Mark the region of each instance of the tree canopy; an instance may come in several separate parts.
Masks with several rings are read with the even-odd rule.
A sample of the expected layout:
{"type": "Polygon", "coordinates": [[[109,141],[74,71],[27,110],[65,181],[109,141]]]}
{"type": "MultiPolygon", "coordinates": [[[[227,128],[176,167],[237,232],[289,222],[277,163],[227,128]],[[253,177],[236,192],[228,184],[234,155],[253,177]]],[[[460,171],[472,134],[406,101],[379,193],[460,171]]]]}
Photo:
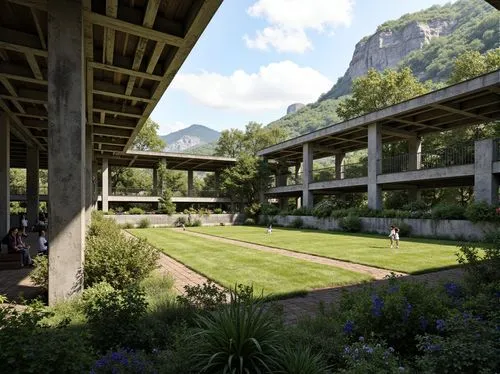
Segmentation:
{"type": "Polygon", "coordinates": [[[163,151],[166,146],[166,144],[160,136],[158,135],[159,125],[151,119],[149,117],[144,124],[142,128],[134,140],[133,145],[133,149],[143,151],[154,151],[158,152],[163,151]]]}

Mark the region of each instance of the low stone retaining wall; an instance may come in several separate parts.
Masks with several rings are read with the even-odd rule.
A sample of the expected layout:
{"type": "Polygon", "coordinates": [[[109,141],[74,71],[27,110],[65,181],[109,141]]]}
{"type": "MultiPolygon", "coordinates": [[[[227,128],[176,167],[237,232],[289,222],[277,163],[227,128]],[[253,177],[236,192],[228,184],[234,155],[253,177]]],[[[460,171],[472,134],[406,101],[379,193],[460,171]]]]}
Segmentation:
{"type": "MultiPolygon", "coordinates": [[[[414,219],[381,218],[361,217],[362,232],[375,232],[388,235],[390,225],[405,223],[409,225],[411,229],[411,235],[433,238],[444,238],[462,240],[480,240],[484,239],[486,233],[498,227],[493,223],[479,223],[475,224],[466,220],[448,220],[414,219]]],[[[307,227],[324,230],[341,230],[336,219],[332,218],[322,219],[310,216],[274,216],[276,224],[284,226],[291,226],[294,220],[299,217],[303,220],[304,227],[307,227]]]]}
{"type": "MultiPolygon", "coordinates": [[[[185,214],[176,214],[172,215],[154,214],[134,215],[123,214],[119,215],[110,215],[104,216],[110,219],[114,219],[119,224],[127,224],[138,225],[141,220],[148,219],[153,227],[158,227],[173,226],[179,217],[183,217],[187,220],[189,215],[185,214]]],[[[191,215],[191,221],[201,220],[203,226],[210,226],[219,225],[222,223],[225,225],[240,224],[244,222],[245,217],[241,212],[236,214],[212,214],[208,216],[191,215]]]]}

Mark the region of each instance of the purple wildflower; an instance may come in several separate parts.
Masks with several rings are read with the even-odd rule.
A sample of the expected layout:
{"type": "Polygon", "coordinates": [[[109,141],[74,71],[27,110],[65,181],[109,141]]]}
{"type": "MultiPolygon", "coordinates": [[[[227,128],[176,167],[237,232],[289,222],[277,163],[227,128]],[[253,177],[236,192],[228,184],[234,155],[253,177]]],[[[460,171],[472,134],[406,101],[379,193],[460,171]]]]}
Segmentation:
{"type": "Polygon", "coordinates": [[[373,316],[376,317],[380,317],[382,314],[382,309],[384,305],[384,300],[377,295],[375,294],[373,295],[372,296],[372,306],[371,311],[373,316]]]}
{"type": "Polygon", "coordinates": [[[419,318],[419,322],[420,328],[424,331],[426,330],[428,326],[428,322],[424,316],[420,316],[419,318]]]}
{"type": "Polygon", "coordinates": [[[459,298],[461,295],[461,291],[460,286],[452,282],[449,282],[444,285],[447,295],[453,298],[459,298]]]}
{"type": "Polygon", "coordinates": [[[345,324],[343,330],[345,334],[349,335],[353,333],[354,329],[355,326],[353,321],[348,320],[345,324]]]}
{"type": "Polygon", "coordinates": [[[445,321],[441,319],[438,319],[436,322],[436,329],[439,331],[444,331],[445,327],[445,321]]]}
{"type": "Polygon", "coordinates": [[[403,312],[403,320],[406,322],[408,319],[411,313],[412,309],[412,305],[408,302],[406,302],[405,308],[403,312]]]}

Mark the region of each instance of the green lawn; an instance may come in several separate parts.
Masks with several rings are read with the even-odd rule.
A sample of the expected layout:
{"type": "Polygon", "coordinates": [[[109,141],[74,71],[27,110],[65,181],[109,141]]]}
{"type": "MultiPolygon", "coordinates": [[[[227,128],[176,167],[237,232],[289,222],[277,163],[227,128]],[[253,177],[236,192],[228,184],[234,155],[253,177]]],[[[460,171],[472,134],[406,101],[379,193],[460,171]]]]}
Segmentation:
{"type": "Polygon", "coordinates": [[[145,238],[154,246],[185,265],[226,287],[233,287],[237,283],[249,285],[253,284],[255,293],[259,295],[263,289],[264,295],[282,295],[307,291],[315,289],[341,285],[358,283],[367,280],[371,280],[369,276],[330,266],[313,263],[284,256],[227,244],[196,237],[169,229],[160,229],[143,229],[127,230],[134,235],[145,238]]]}
{"type": "Polygon", "coordinates": [[[456,242],[444,241],[402,238],[399,249],[390,249],[389,239],[381,235],[353,234],[308,230],[273,228],[272,235],[266,235],[266,228],[242,226],[219,226],[215,227],[203,227],[189,228],[193,231],[265,245],[342,260],[408,273],[416,273],[428,271],[457,264],[456,254],[458,250],[456,242]]]}

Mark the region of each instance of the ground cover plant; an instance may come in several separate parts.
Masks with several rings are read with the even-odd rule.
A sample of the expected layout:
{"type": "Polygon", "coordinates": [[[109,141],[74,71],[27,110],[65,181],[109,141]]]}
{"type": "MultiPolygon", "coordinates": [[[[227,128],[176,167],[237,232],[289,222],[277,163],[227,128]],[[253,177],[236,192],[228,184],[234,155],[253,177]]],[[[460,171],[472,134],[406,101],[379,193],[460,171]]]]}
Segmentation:
{"type": "Polygon", "coordinates": [[[190,229],[192,231],[275,247],[368,265],[408,273],[418,273],[456,265],[457,242],[409,238],[401,237],[400,249],[390,249],[389,239],[383,235],[353,234],[301,229],[297,230],[282,228],[273,228],[272,235],[265,235],[266,229],[259,227],[229,226],[225,227],[202,227],[190,229]]]}
{"type": "Polygon", "coordinates": [[[358,283],[370,279],[365,275],[334,267],[296,259],[280,255],[246,248],[187,235],[170,229],[143,229],[141,230],[129,230],[132,234],[147,239],[152,245],[201,274],[228,288],[238,283],[252,286],[257,293],[263,291],[265,295],[282,295],[338,285],[358,283]]]}

